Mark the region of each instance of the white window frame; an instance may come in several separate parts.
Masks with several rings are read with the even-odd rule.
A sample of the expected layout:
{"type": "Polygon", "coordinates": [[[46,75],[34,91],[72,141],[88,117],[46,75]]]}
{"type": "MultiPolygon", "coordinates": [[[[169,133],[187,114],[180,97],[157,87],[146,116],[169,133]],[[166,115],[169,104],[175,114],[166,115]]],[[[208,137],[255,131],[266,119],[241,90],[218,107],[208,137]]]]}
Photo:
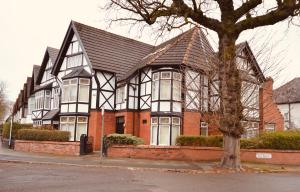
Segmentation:
{"type": "Polygon", "coordinates": [[[78,78],[72,78],[74,79],[63,80],[62,97],[62,103],[64,103],[77,102],[78,94],[78,90],[77,92],[78,86],[78,78]],[[75,100],[71,99],[71,88],[76,89],[76,95],[74,99],[75,100]],[[68,91],[66,92],[65,93],[65,88],[68,88],[68,91]],[[72,82],[73,81],[75,82],[72,82]]]}
{"type": "Polygon", "coordinates": [[[79,88],[78,93],[78,94],[77,98],[78,96],[78,101],[80,102],[84,102],[88,103],[89,101],[90,84],[90,79],[82,78],[80,78],[79,81],[78,90],[79,88]],[[81,92],[82,87],[86,87],[88,88],[87,95],[88,93],[87,98],[86,100],[83,100],[80,98],[81,92]],[[86,81],[88,82],[83,82],[86,81]]]}

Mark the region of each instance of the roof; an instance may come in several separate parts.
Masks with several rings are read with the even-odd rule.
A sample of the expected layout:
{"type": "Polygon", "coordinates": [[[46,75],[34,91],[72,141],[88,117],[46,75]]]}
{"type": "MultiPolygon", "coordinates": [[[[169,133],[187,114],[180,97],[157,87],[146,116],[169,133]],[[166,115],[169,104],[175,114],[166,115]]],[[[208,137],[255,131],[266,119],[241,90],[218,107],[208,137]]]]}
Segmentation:
{"type": "Polygon", "coordinates": [[[31,77],[27,77],[27,98],[29,98],[31,93],[30,92],[31,90],[30,89],[32,81],[32,78],[31,77]]]}
{"type": "Polygon", "coordinates": [[[34,65],[33,68],[33,77],[34,81],[33,82],[35,86],[37,82],[37,77],[39,73],[40,69],[40,66],[38,65],[34,65]]]}
{"type": "Polygon", "coordinates": [[[30,94],[31,94],[33,93],[35,88],[37,86],[36,82],[37,84],[37,76],[39,72],[40,68],[40,66],[38,65],[34,65],[33,68],[31,80],[30,90],[30,94]]]}
{"type": "Polygon", "coordinates": [[[300,77],[296,78],[293,79],[285,84],[274,90],[274,97],[275,101],[277,104],[290,103],[296,103],[300,102],[300,77]]]}
{"type": "Polygon", "coordinates": [[[46,90],[51,90],[53,82],[50,83],[42,86],[40,85],[36,85],[34,89],[34,92],[36,92],[43,89],[46,90]]]}
{"type": "Polygon", "coordinates": [[[132,73],[138,69],[146,66],[153,65],[163,65],[168,66],[175,65],[179,65],[183,64],[189,66],[197,67],[203,70],[209,69],[210,59],[216,59],[213,49],[202,31],[199,27],[195,27],[155,47],[153,51],[144,57],[135,67],[131,69],[129,73],[122,78],[127,78],[132,73]]]}
{"type": "Polygon", "coordinates": [[[49,47],[47,47],[47,51],[52,62],[53,63],[55,63],[57,57],[59,52],[59,50],[55,48],[49,47]]]}
{"type": "Polygon", "coordinates": [[[58,49],[50,47],[47,47],[45,52],[43,60],[41,65],[40,68],[39,72],[36,78],[36,83],[39,84],[40,84],[41,80],[42,80],[43,76],[45,70],[49,59],[50,59],[53,64],[54,64],[57,58],[59,51],[58,49]]]}
{"type": "Polygon", "coordinates": [[[41,119],[46,120],[51,120],[56,116],[58,115],[59,111],[59,109],[54,109],[46,113],[46,115],[41,119]]]}
{"type": "Polygon", "coordinates": [[[86,54],[91,65],[93,69],[114,72],[118,76],[123,76],[134,66],[146,55],[151,52],[154,46],[115,34],[99,29],[76,22],[72,21],[69,28],[66,36],[62,45],[59,55],[52,73],[57,74],[60,67],[63,61],[62,57],[65,53],[67,48],[68,43],[71,39],[70,37],[73,33],[77,34],[79,41],[82,46],[83,50],[86,54]]]}
{"type": "Polygon", "coordinates": [[[82,78],[86,77],[90,78],[92,76],[82,67],[78,68],[75,69],[71,72],[63,77],[61,78],[63,79],[67,79],[75,77],[84,77],[82,78]]]}

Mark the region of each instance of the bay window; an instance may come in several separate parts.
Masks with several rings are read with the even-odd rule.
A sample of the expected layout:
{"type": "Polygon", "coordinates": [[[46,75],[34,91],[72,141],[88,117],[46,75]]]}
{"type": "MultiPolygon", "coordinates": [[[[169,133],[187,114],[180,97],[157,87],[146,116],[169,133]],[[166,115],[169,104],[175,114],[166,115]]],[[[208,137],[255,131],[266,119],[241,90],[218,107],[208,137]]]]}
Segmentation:
{"type": "Polygon", "coordinates": [[[87,124],[88,118],[86,117],[80,116],[78,117],[77,118],[76,134],[76,141],[80,141],[80,138],[82,134],[87,134],[87,124]]]}
{"type": "Polygon", "coordinates": [[[62,131],[66,131],[70,132],[69,142],[70,141],[80,141],[80,138],[82,134],[87,134],[87,129],[88,117],[82,116],[77,116],[79,117],[73,116],[64,116],[60,117],[60,130],[62,131]]]}
{"type": "Polygon", "coordinates": [[[63,81],[62,98],[62,102],[76,102],[77,98],[77,83],[78,79],[71,79],[69,80],[65,80],[63,81]]]}
{"type": "Polygon", "coordinates": [[[44,91],[39,91],[35,93],[35,110],[43,109],[44,101],[44,91]]]}
{"type": "Polygon", "coordinates": [[[88,79],[80,79],[79,82],[79,90],[78,101],[81,102],[89,102],[89,88],[90,80],[88,79]]]}
{"type": "Polygon", "coordinates": [[[159,71],[153,73],[152,84],[152,112],[181,112],[181,107],[182,109],[181,102],[181,74],[177,72],[173,71],[159,71]]]}
{"type": "Polygon", "coordinates": [[[60,90],[60,88],[55,88],[54,91],[53,108],[54,109],[58,109],[59,107],[59,98],[60,94],[59,96],[60,90]]]}
{"type": "Polygon", "coordinates": [[[46,90],[45,93],[44,105],[44,109],[49,109],[50,111],[51,105],[51,91],[50,90],[46,90]]]}
{"type": "Polygon", "coordinates": [[[180,134],[180,121],[181,121],[180,117],[152,117],[151,120],[151,145],[175,145],[176,139],[180,134]]]}

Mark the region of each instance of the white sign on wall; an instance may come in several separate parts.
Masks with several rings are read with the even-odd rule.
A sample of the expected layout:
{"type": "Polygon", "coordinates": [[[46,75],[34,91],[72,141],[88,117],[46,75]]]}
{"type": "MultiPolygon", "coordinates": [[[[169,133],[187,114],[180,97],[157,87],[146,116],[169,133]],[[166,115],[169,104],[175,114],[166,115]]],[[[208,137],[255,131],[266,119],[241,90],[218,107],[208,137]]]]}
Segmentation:
{"type": "Polygon", "coordinates": [[[259,159],[271,159],[272,158],[272,154],[270,153],[256,153],[256,158],[259,159]]]}

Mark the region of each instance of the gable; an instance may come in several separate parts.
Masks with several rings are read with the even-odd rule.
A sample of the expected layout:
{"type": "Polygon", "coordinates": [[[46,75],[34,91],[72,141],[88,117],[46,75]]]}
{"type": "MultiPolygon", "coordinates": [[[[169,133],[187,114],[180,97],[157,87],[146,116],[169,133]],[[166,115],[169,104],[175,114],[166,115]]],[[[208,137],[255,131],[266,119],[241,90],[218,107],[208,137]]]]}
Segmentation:
{"type": "Polygon", "coordinates": [[[40,84],[44,85],[48,83],[51,83],[54,78],[52,74],[51,73],[53,66],[57,57],[58,52],[59,50],[54,48],[48,47],[47,47],[45,52],[43,60],[38,74],[36,78],[37,78],[36,82],[38,85],[40,84]]]}
{"type": "Polygon", "coordinates": [[[91,67],[88,61],[88,59],[84,51],[81,43],[76,32],[69,36],[70,40],[69,42],[65,44],[64,51],[65,49],[65,54],[60,55],[60,59],[62,62],[58,69],[58,75],[57,75],[60,81],[64,76],[65,76],[69,74],[73,71],[78,68],[82,68],[91,75],[91,67]]]}
{"type": "Polygon", "coordinates": [[[245,42],[236,46],[236,61],[238,69],[241,71],[242,78],[252,81],[257,81],[261,83],[265,81],[265,78],[253,54],[247,42],[245,42]]]}

